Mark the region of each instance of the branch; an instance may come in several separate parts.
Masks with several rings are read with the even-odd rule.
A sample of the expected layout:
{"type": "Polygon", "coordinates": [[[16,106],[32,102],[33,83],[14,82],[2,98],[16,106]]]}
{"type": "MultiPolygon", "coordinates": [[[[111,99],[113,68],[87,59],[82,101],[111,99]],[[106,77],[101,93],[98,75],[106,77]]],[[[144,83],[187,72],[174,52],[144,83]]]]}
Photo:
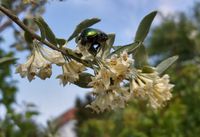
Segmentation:
{"type": "Polygon", "coordinates": [[[32,34],[32,37],[36,39],[50,48],[54,50],[56,50],[60,52],[64,55],[70,57],[75,60],[85,65],[86,66],[91,67],[91,65],[90,65],[85,61],[84,61],[77,57],[70,53],[73,53],[69,51],[71,51],[71,50],[67,48],[63,49],[61,49],[56,46],[45,40],[41,40],[43,39],[33,31],[27,27],[24,23],[20,21],[18,17],[11,12],[11,11],[7,9],[2,6],[0,6],[0,11],[1,11],[6,15],[14,22],[25,31],[28,32],[31,36],[32,34]]]}
{"type": "Polygon", "coordinates": [[[5,22],[4,21],[3,25],[0,26],[0,32],[1,32],[6,28],[12,24],[12,22],[13,21],[9,20],[5,22]]]}
{"type": "MultiPolygon", "coordinates": [[[[13,13],[15,13],[16,16],[20,14],[22,12],[27,10],[28,9],[32,12],[34,12],[40,7],[44,6],[47,1],[46,0],[42,0],[38,3],[30,6],[30,4],[26,5],[28,4],[25,4],[22,2],[15,6],[14,5],[13,13]]],[[[6,20],[8,21],[5,21],[3,25],[0,26],[0,33],[6,29],[8,27],[12,25],[12,21],[10,20],[6,20]]]]}

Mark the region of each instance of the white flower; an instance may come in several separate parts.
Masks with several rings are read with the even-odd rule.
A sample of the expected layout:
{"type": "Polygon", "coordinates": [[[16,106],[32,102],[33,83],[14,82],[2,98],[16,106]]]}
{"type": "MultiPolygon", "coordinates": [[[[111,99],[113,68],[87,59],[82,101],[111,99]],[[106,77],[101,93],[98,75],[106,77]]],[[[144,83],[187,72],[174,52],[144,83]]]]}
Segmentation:
{"type": "Polygon", "coordinates": [[[19,65],[16,69],[16,73],[20,73],[20,76],[23,78],[29,75],[29,79],[31,79],[28,81],[31,81],[35,75],[35,73],[31,74],[30,71],[29,73],[30,67],[34,59],[34,55],[33,55],[31,56],[30,56],[25,64],[23,64],[19,65]]]}
{"type": "Polygon", "coordinates": [[[86,60],[91,60],[91,62],[94,58],[94,56],[90,53],[89,52],[89,47],[91,46],[87,45],[82,45],[80,41],[79,41],[76,48],[75,52],[81,54],[82,54],[82,55],[81,59],[86,60]]]}
{"type": "Polygon", "coordinates": [[[97,75],[94,77],[92,77],[92,82],[89,83],[89,86],[93,86],[93,88],[108,89],[110,85],[110,81],[112,73],[110,72],[112,71],[110,71],[104,67],[102,67],[99,71],[97,75]]]}
{"type": "Polygon", "coordinates": [[[16,69],[16,72],[19,73],[20,73],[21,77],[26,77],[27,75],[28,80],[31,81],[37,76],[41,78],[42,79],[50,78],[51,74],[52,76],[51,64],[63,65],[65,62],[65,61],[61,53],[57,51],[44,47],[41,45],[40,44],[38,41],[34,40],[33,43],[33,49],[31,55],[28,59],[26,63],[24,64],[19,65],[16,69]]]}
{"type": "Polygon", "coordinates": [[[44,58],[39,49],[38,45],[33,45],[33,50],[31,55],[28,59],[26,63],[24,64],[19,65],[16,69],[16,73],[20,73],[21,77],[23,77],[23,78],[27,76],[28,80],[31,81],[35,78],[35,74],[36,75],[42,79],[45,79],[50,77],[52,73],[51,70],[51,63],[47,60],[44,58]]]}
{"type": "Polygon", "coordinates": [[[117,76],[126,77],[130,74],[131,68],[131,67],[134,63],[134,60],[129,57],[126,51],[122,52],[124,53],[121,53],[119,57],[116,55],[114,55],[110,58],[112,59],[107,59],[106,62],[107,63],[110,70],[117,76]]]}
{"type": "Polygon", "coordinates": [[[85,66],[80,63],[77,62],[73,60],[67,63],[62,66],[63,72],[63,74],[57,76],[58,79],[60,79],[60,81],[63,85],[64,86],[70,82],[71,83],[73,83],[79,79],[79,74],[83,71],[85,70],[85,66]]]}
{"type": "Polygon", "coordinates": [[[106,110],[113,110],[119,108],[123,108],[126,104],[129,99],[130,99],[131,95],[127,88],[123,87],[122,84],[124,80],[126,80],[132,72],[131,71],[134,60],[129,57],[126,51],[125,51],[119,55],[120,56],[114,55],[109,59],[103,60],[103,63],[98,73],[95,77],[92,77],[92,81],[88,85],[93,87],[93,93],[95,97],[93,102],[89,105],[86,106],[91,108],[97,112],[102,112],[106,110]]]}
{"type": "Polygon", "coordinates": [[[116,87],[112,86],[114,87],[110,87],[110,89],[104,90],[99,89],[94,91],[93,93],[95,97],[94,101],[90,104],[85,107],[90,108],[97,112],[97,113],[106,111],[107,110],[114,110],[120,108],[124,108],[126,104],[127,100],[128,100],[130,95],[127,89],[126,88],[116,87]]]}
{"type": "Polygon", "coordinates": [[[93,92],[92,92],[95,97],[94,101],[89,105],[86,106],[96,111],[97,113],[102,112],[106,110],[113,110],[119,108],[123,108],[130,97],[130,92],[129,94],[128,89],[120,86],[120,82],[117,81],[119,80],[114,78],[117,78],[114,73],[113,73],[108,69],[104,67],[101,67],[98,73],[95,77],[92,77],[92,81],[88,85],[93,87],[93,92]]]}
{"type": "Polygon", "coordinates": [[[134,59],[130,57],[129,56],[126,50],[124,51],[120,54],[120,59],[123,64],[129,66],[134,64],[134,59]]]}
{"type": "Polygon", "coordinates": [[[60,66],[64,64],[65,64],[65,60],[62,54],[62,53],[59,52],[55,50],[47,48],[48,47],[39,46],[39,49],[44,58],[49,61],[53,64],[59,65],[60,66]]]}
{"type": "Polygon", "coordinates": [[[131,92],[133,92],[133,96],[138,97],[140,98],[148,101],[148,105],[153,108],[156,109],[165,105],[166,101],[170,100],[172,97],[171,91],[174,86],[174,85],[169,83],[169,77],[166,73],[163,77],[159,77],[158,73],[154,72],[155,73],[139,73],[137,77],[131,81],[130,88],[131,92]]]}
{"type": "Polygon", "coordinates": [[[45,67],[41,68],[37,75],[39,77],[44,80],[48,77],[49,79],[52,74],[52,69],[51,65],[46,65],[45,67]]]}

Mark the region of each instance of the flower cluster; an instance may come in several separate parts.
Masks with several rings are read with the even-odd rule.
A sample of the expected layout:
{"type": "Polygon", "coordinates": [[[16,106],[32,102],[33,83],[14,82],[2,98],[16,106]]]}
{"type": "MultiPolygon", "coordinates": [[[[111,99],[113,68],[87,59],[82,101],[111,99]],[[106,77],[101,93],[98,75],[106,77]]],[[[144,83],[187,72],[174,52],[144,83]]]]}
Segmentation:
{"type": "Polygon", "coordinates": [[[101,67],[98,73],[92,80],[89,84],[94,89],[92,93],[95,97],[94,101],[89,105],[87,107],[91,108],[97,112],[101,112],[112,109],[113,110],[117,108],[123,108],[130,99],[140,98],[148,101],[148,105],[153,108],[158,108],[164,106],[164,103],[169,100],[172,96],[171,92],[173,85],[169,83],[169,75],[164,75],[163,77],[159,77],[158,73],[155,71],[151,73],[143,73],[139,70],[134,67],[134,61],[125,51],[118,56],[114,55],[109,59],[104,60],[106,65],[101,67]],[[124,86],[125,81],[130,81],[129,86],[124,86]]]}
{"type": "Polygon", "coordinates": [[[138,98],[143,99],[148,101],[148,105],[153,108],[156,109],[165,105],[166,101],[170,100],[172,96],[171,91],[174,86],[174,85],[169,83],[169,76],[166,74],[162,77],[159,76],[157,72],[149,73],[142,73],[139,70],[137,78],[133,79],[130,85],[130,90],[133,91],[133,96],[138,98]]]}
{"type": "Polygon", "coordinates": [[[85,69],[84,65],[73,60],[71,61],[70,61],[62,66],[63,74],[57,76],[58,79],[60,79],[60,83],[64,84],[62,85],[64,86],[69,83],[73,83],[79,79],[79,75],[82,71],[86,70],[85,69]]]}
{"type": "MultiPolygon", "coordinates": [[[[118,108],[124,108],[129,100],[139,99],[146,100],[151,108],[157,109],[164,106],[168,100],[170,100],[172,96],[171,91],[174,85],[169,83],[169,76],[166,74],[160,77],[158,72],[153,67],[151,72],[146,72],[136,68],[134,64],[134,59],[130,57],[126,50],[124,50],[119,54],[115,54],[110,57],[108,56],[99,58],[99,55],[103,55],[101,50],[96,57],[88,52],[87,46],[80,45],[79,43],[76,50],[80,54],[82,54],[81,59],[85,60],[90,62],[97,61],[91,68],[95,67],[95,71],[94,76],[90,74],[88,76],[90,80],[87,84],[88,87],[92,87],[93,91],[90,93],[94,96],[94,100],[89,104],[86,107],[90,108],[98,113],[103,112],[107,110],[114,110],[118,108]]],[[[17,67],[16,72],[20,73],[21,77],[27,77],[29,81],[32,81],[36,76],[42,79],[50,78],[52,74],[52,64],[62,67],[63,73],[57,76],[63,86],[67,84],[72,83],[77,84],[78,82],[82,82],[83,78],[80,79],[81,74],[86,70],[86,66],[70,58],[65,58],[60,52],[44,47],[38,42],[34,40],[32,53],[25,64],[22,64],[17,67]]]]}
{"type": "Polygon", "coordinates": [[[22,78],[27,77],[29,81],[31,81],[36,78],[34,77],[36,76],[44,80],[47,78],[50,78],[52,74],[52,64],[55,64],[62,67],[64,73],[56,77],[62,81],[60,82],[64,85],[66,85],[68,83],[72,83],[79,79],[79,73],[86,69],[85,68],[83,65],[73,60],[67,61],[66,61],[61,53],[55,50],[50,49],[42,46],[38,41],[34,41],[32,47],[33,45],[33,49],[31,55],[30,57],[29,55],[27,62],[23,64],[20,64],[16,69],[16,73],[19,73],[22,78]]]}

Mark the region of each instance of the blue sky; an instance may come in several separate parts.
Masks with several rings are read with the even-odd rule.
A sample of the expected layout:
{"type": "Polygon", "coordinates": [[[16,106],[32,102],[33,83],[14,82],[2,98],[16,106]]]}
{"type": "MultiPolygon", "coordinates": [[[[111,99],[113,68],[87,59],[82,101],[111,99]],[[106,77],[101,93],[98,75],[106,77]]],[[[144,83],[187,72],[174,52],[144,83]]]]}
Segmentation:
{"type": "MultiPolygon", "coordinates": [[[[46,11],[43,17],[47,21],[57,37],[67,38],[72,32],[77,24],[81,21],[87,18],[97,17],[103,20],[94,27],[102,30],[107,33],[116,33],[116,38],[115,45],[126,44],[132,41],[134,37],[135,32],[140,21],[145,15],[152,11],[157,10],[164,14],[164,15],[177,13],[175,12],[180,11],[189,11],[193,4],[194,0],[127,0],[67,0],[63,2],[59,2],[56,0],[49,0],[49,2],[46,6],[46,11]]],[[[47,80],[43,81],[37,78],[30,83],[27,79],[23,79],[13,72],[13,78],[19,80],[18,84],[19,90],[17,97],[20,106],[21,102],[33,102],[38,106],[38,110],[42,113],[35,119],[39,122],[44,124],[47,119],[51,119],[59,115],[63,112],[72,107],[73,107],[75,98],[79,96],[79,97],[83,97],[90,90],[86,89],[82,89],[76,86],[72,85],[68,85],[64,87],[59,85],[59,81],[54,77],[61,73],[61,69],[54,66],[53,70],[53,74],[51,78],[47,80]]],[[[24,63],[27,53],[21,53],[16,55],[20,59],[18,63],[24,63]]],[[[155,25],[159,23],[161,19],[158,14],[153,24],[155,25]]],[[[5,38],[9,38],[10,32],[9,30],[4,32],[5,38]]],[[[70,42],[68,46],[72,48],[75,46],[74,42],[70,42]]]]}

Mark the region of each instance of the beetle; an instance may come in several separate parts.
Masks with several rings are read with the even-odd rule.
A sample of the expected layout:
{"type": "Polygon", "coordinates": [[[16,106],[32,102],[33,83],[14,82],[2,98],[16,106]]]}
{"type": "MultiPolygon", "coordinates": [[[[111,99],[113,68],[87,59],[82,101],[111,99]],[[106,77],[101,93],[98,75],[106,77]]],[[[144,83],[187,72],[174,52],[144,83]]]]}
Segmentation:
{"type": "Polygon", "coordinates": [[[101,49],[103,45],[102,44],[108,40],[108,35],[104,32],[100,30],[92,28],[87,28],[83,30],[82,31],[78,37],[77,38],[76,42],[80,41],[81,45],[86,46],[90,45],[89,46],[89,52],[95,56],[100,50],[101,49]]]}

